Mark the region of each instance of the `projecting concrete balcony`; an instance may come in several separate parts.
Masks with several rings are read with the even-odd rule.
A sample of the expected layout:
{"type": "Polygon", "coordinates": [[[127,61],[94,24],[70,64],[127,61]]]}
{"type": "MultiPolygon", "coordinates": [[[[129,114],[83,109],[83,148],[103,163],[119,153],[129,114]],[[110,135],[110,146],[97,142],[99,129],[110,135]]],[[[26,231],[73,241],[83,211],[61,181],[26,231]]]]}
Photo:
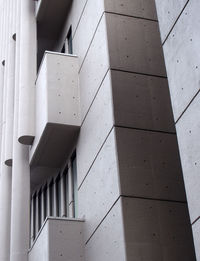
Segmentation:
{"type": "Polygon", "coordinates": [[[77,219],[55,218],[48,217],[39,232],[29,252],[29,261],[53,261],[57,260],[84,261],[83,235],[83,229],[84,221],[77,219]]]}
{"type": "Polygon", "coordinates": [[[80,102],[78,80],[78,58],[75,56],[58,53],[49,52],[45,52],[38,75],[36,83],[36,133],[34,141],[30,151],[30,162],[31,166],[36,167],[40,166],[47,167],[57,168],[61,166],[64,160],[66,160],[74,148],[80,127],[80,102]]]}
{"type": "Polygon", "coordinates": [[[49,22],[51,22],[49,18],[53,18],[52,20],[59,26],[64,21],[66,17],[65,17],[67,13],[72,0],[61,0],[57,1],[53,0],[40,0],[36,1],[36,7],[35,9],[36,13],[36,17],[38,21],[45,21],[47,18],[49,22]],[[57,15],[58,13],[59,15],[59,16],[57,15]]]}

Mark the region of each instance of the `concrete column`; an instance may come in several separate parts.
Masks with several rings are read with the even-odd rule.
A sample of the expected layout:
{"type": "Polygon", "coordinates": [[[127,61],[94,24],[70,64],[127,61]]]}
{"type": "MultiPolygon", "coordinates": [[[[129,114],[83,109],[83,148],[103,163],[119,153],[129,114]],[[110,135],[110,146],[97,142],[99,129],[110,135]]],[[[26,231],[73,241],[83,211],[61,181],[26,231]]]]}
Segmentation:
{"type": "MultiPolygon", "coordinates": [[[[11,242],[10,257],[10,261],[27,261],[28,257],[30,226],[30,178],[29,155],[29,150],[28,146],[21,145],[17,139],[18,120],[19,112],[18,110],[19,106],[19,74],[20,50],[19,46],[20,46],[19,19],[21,17],[20,12],[19,6],[20,2],[19,1],[17,7],[17,11],[16,46],[16,55],[15,86],[14,109],[14,129],[13,150],[13,154],[12,193],[11,218],[11,242]]],[[[26,20],[22,23],[26,24],[26,20]]]]}
{"type": "MultiPolygon", "coordinates": [[[[1,134],[0,141],[1,147],[0,160],[0,225],[0,261],[6,261],[10,259],[10,225],[11,203],[11,188],[12,172],[10,167],[5,166],[4,162],[5,146],[5,119],[6,112],[5,99],[6,95],[5,82],[5,66],[2,66],[1,62],[0,69],[0,122],[1,134]]],[[[2,27],[1,34],[1,46],[0,50],[1,54],[1,61],[6,58],[6,42],[8,25],[9,19],[8,20],[9,1],[1,2],[2,11],[1,18],[2,27]]],[[[2,65],[5,65],[4,61],[2,65]]]]}
{"type": "Polygon", "coordinates": [[[7,77],[6,88],[7,92],[6,99],[6,119],[5,140],[5,156],[4,160],[6,164],[6,165],[11,166],[12,164],[12,158],[13,136],[13,129],[14,107],[14,97],[15,75],[15,47],[16,49],[15,41],[13,38],[13,34],[15,33],[16,15],[16,2],[15,0],[11,0],[10,5],[10,11],[9,24],[8,22],[9,27],[8,36],[8,46],[7,67],[7,77]]]}
{"type": "Polygon", "coordinates": [[[34,135],[35,129],[35,91],[36,69],[36,30],[35,7],[35,2],[33,1],[21,0],[21,9],[20,17],[21,21],[20,26],[20,60],[19,64],[20,68],[19,104],[19,115],[18,134],[18,138],[21,143],[29,145],[32,143],[34,135]]]}
{"type": "Polygon", "coordinates": [[[0,260],[3,261],[8,261],[10,257],[10,226],[11,206],[11,190],[12,176],[12,172],[11,168],[7,166],[6,167],[4,163],[1,163],[1,167],[0,186],[0,225],[0,260]]]}
{"type": "Polygon", "coordinates": [[[29,240],[30,218],[30,173],[29,160],[28,162],[29,156],[28,146],[21,145],[16,138],[13,143],[13,168],[12,191],[12,196],[11,229],[11,256],[10,261],[27,261],[28,259],[27,253],[29,248],[29,240]]]}

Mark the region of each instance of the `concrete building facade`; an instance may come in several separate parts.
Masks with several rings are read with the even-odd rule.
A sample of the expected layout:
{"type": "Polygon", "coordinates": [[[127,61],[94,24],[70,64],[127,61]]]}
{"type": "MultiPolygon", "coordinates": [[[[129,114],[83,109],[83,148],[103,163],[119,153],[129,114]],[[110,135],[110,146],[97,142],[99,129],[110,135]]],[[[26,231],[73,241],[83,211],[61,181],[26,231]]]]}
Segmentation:
{"type": "MultiPolygon", "coordinates": [[[[111,261],[159,261],[196,260],[191,227],[191,219],[190,195],[192,191],[188,186],[184,175],[190,214],[189,218],[185,189],[181,167],[185,161],[182,150],[180,162],[173,112],[176,121],[176,110],[171,89],[175,80],[170,73],[171,61],[166,62],[169,79],[170,93],[167,78],[156,10],[157,5],[162,41],[170,31],[176,15],[180,16],[180,5],[165,31],[164,6],[163,1],[145,0],[47,0],[34,1],[30,0],[0,0],[0,55],[1,63],[0,88],[1,160],[0,193],[0,261],[111,261]]],[[[177,129],[179,143],[187,141],[180,136],[184,128],[177,129]]],[[[194,221],[198,216],[198,210],[194,216],[194,221]]],[[[195,242],[198,246],[198,235],[195,242]]],[[[198,260],[198,247],[196,254],[198,260]]]]}
{"type": "Polygon", "coordinates": [[[200,224],[199,220],[200,212],[198,204],[199,194],[199,184],[200,180],[199,175],[199,155],[200,151],[199,140],[199,121],[198,116],[200,103],[199,100],[199,85],[200,81],[199,70],[199,53],[198,46],[200,39],[199,31],[200,21],[198,13],[200,9],[200,2],[195,0],[185,1],[162,1],[156,0],[159,21],[163,47],[164,52],[172,104],[176,128],[182,165],[190,217],[193,233],[197,260],[200,260],[200,248],[199,244],[200,240],[199,234],[200,224]]]}

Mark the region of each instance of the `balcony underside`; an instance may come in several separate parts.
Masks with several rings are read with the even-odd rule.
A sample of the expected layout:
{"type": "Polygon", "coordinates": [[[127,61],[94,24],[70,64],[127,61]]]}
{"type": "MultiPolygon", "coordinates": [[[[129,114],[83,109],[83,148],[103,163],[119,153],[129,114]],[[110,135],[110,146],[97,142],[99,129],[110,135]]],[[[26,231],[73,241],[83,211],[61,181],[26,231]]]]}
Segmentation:
{"type": "Polygon", "coordinates": [[[72,2],[72,0],[40,0],[37,4],[36,11],[37,27],[38,49],[39,53],[38,54],[38,64],[40,64],[43,54],[45,50],[53,50],[55,44],[58,39],[59,35],[61,32],[69,10],[72,2]]]}
{"type": "Polygon", "coordinates": [[[76,142],[78,135],[80,127],[76,126],[71,126],[62,124],[48,123],[47,123],[45,128],[41,136],[40,140],[34,153],[30,160],[30,164],[32,167],[39,166],[53,168],[59,168],[62,164],[65,161],[72,151],[76,142]]]}

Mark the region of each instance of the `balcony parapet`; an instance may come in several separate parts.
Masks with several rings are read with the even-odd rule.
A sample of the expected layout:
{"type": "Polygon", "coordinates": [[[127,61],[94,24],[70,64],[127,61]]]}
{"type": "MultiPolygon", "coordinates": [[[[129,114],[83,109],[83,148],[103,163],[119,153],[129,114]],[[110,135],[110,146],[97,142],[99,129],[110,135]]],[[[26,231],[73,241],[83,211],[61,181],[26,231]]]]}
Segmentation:
{"type": "Polygon", "coordinates": [[[38,75],[36,82],[36,135],[32,146],[30,150],[30,162],[31,166],[36,167],[40,166],[56,168],[61,167],[64,160],[66,160],[72,151],[76,142],[80,128],[81,123],[80,114],[80,99],[78,81],[78,57],[76,56],[52,52],[45,52],[38,75]]]}
{"type": "Polygon", "coordinates": [[[83,229],[84,221],[80,219],[66,218],[61,218],[47,217],[45,221],[33,243],[29,251],[29,261],[38,261],[63,260],[80,261],[84,261],[84,257],[83,234],[83,229]]]}

